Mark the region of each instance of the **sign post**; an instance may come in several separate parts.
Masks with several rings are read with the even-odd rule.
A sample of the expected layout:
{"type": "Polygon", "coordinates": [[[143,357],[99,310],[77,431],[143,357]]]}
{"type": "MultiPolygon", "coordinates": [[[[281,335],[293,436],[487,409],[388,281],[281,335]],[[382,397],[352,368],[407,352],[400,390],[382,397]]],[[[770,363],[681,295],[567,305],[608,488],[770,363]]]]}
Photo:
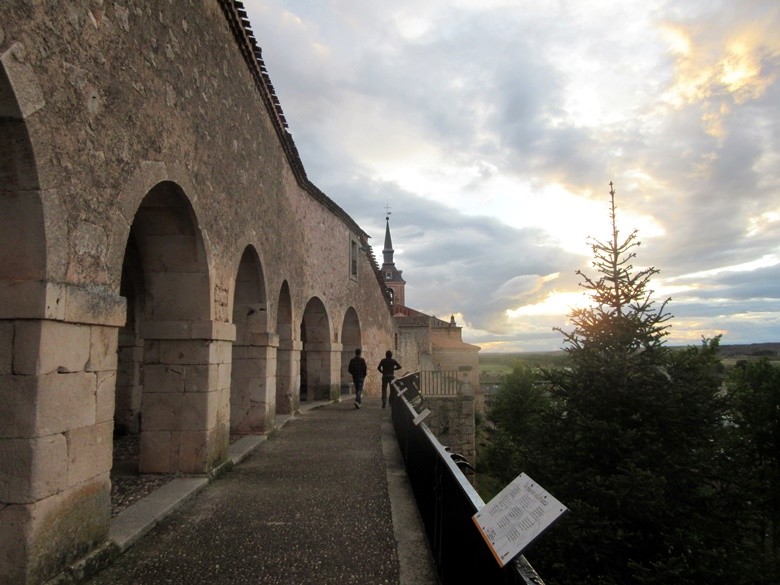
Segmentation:
{"type": "Polygon", "coordinates": [[[563,513],[567,511],[566,507],[523,472],[472,517],[472,518],[500,566],[504,566],[563,513]]]}

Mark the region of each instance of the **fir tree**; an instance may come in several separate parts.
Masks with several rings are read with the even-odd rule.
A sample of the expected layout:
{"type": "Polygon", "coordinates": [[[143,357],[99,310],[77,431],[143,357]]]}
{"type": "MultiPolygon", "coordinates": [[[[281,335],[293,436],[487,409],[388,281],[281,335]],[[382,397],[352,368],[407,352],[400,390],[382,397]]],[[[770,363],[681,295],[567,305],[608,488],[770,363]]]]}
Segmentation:
{"type": "Polygon", "coordinates": [[[535,455],[528,463],[528,473],[570,508],[570,512],[526,554],[549,583],[625,584],[630,583],[742,583],[738,567],[728,566],[738,559],[731,549],[730,528],[717,486],[722,450],[718,447],[725,407],[719,395],[718,338],[682,351],[671,351],[664,342],[672,316],[665,311],[668,299],[656,308],[648,284],[659,271],[653,267],[636,270],[632,264],[639,243],[636,230],[622,240],[617,227],[614,189],[610,183],[611,238],[605,242],[595,240],[591,245],[597,277],[579,273],[592,302],[591,306],[571,312],[572,331],[561,331],[571,367],[545,371],[553,401],[535,437],[529,437],[535,455]]]}

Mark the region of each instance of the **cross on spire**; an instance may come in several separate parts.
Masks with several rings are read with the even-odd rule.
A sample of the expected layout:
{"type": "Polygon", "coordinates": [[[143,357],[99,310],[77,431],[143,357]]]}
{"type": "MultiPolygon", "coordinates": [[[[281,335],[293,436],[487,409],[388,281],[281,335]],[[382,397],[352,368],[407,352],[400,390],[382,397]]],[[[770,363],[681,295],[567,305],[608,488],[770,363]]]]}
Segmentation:
{"type": "Polygon", "coordinates": [[[391,215],[391,207],[388,205],[385,206],[386,212],[386,220],[389,220],[389,216],[391,215]]]}

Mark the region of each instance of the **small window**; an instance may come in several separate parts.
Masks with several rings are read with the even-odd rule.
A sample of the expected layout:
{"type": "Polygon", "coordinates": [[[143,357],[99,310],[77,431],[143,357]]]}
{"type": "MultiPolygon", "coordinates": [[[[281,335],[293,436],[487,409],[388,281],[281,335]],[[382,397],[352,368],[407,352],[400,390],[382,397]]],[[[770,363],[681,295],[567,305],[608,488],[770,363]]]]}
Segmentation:
{"type": "Polygon", "coordinates": [[[350,278],[353,280],[357,280],[358,268],[358,244],[354,239],[350,239],[350,278]]]}
{"type": "Polygon", "coordinates": [[[387,271],[385,277],[386,275],[386,279],[388,280],[392,279],[392,273],[391,271],[387,271]]]}

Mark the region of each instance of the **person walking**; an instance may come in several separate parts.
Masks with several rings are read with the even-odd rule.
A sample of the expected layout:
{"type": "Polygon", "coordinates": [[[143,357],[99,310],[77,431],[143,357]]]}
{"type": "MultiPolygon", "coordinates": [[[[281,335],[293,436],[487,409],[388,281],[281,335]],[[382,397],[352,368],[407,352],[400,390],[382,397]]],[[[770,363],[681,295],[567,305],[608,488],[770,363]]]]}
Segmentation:
{"type": "Polygon", "coordinates": [[[393,357],[392,351],[388,350],[386,353],[386,357],[380,361],[377,369],[382,373],[381,393],[382,399],[382,408],[386,407],[388,395],[387,393],[389,385],[395,377],[394,372],[402,367],[393,357]]]}
{"type": "Polygon", "coordinates": [[[367,365],[365,359],[361,357],[361,349],[359,348],[355,350],[355,355],[350,361],[348,367],[348,371],[352,376],[355,387],[355,408],[359,409],[361,405],[365,377],[367,376],[367,365]]]}

